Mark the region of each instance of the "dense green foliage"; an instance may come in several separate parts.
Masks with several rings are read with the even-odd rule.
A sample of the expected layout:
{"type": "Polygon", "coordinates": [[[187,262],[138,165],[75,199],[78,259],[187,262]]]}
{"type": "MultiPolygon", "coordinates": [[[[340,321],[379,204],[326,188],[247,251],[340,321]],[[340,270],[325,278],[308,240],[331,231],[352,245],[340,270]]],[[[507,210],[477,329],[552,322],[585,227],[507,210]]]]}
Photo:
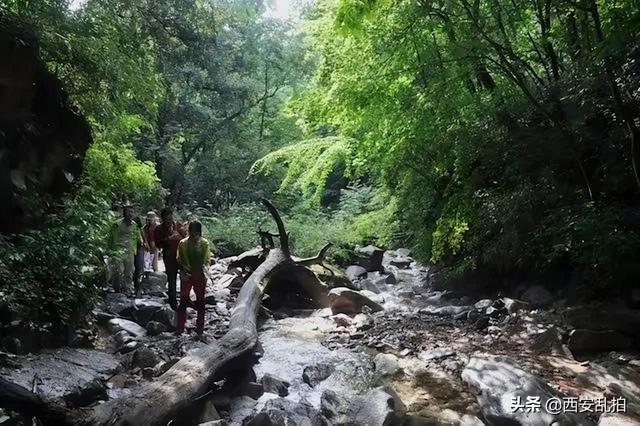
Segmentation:
{"type": "Polygon", "coordinates": [[[363,176],[390,189],[398,199],[398,216],[420,256],[442,265],[450,278],[471,271],[497,273],[540,272],[569,267],[578,279],[630,282],[637,270],[640,235],[629,214],[639,191],[633,163],[638,160],[638,104],[631,94],[637,91],[637,68],[631,65],[640,25],[640,12],[633,1],[571,1],[543,0],[503,2],[486,1],[368,2],[320,1],[308,16],[308,34],[321,49],[322,59],[315,75],[315,85],[295,100],[308,127],[328,125],[355,141],[354,160],[365,164],[363,176]]]}
{"type": "Polygon", "coordinates": [[[66,320],[87,309],[96,294],[104,267],[99,249],[103,246],[109,206],[125,198],[134,201],[141,211],[168,203],[205,216],[209,238],[243,250],[255,245],[257,226],[272,226],[254,202],[259,195],[273,197],[285,216],[297,255],[311,255],[328,240],[335,243],[334,258],[347,258],[346,248],[356,244],[410,245],[419,259],[435,262],[445,279],[460,279],[471,273],[492,277],[556,273],[578,281],[625,284],[637,277],[640,242],[636,205],[640,186],[639,57],[640,10],[633,0],[478,0],[389,1],[319,0],[306,9],[300,22],[268,19],[261,1],[167,0],[88,0],[74,11],[65,0],[10,0],[2,3],[2,26],[29,29],[39,41],[41,56],[91,125],[94,141],[86,155],[84,172],[73,194],[50,208],[51,213],[36,230],[1,238],[0,250],[1,297],[13,304],[44,307],[38,314],[43,321],[66,320]]]}

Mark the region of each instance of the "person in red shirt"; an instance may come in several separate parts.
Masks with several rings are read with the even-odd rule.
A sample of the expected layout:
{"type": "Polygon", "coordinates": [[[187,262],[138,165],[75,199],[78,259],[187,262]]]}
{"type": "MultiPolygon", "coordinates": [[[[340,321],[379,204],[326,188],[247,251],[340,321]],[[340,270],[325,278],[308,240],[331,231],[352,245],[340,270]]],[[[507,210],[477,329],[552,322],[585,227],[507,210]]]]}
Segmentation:
{"type": "Polygon", "coordinates": [[[155,228],[155,244],[158,249],[162,250],[162,254],[165,266],[168,282],[168,288],[169,304],[173,310],[177,310],[176,285],[178,271],[177,252],[179,242],[186,237],[186,233],[181,233],[182,228],[174,219],[172,209],[167,207],[161,211],[161,224],[155,228]]]}

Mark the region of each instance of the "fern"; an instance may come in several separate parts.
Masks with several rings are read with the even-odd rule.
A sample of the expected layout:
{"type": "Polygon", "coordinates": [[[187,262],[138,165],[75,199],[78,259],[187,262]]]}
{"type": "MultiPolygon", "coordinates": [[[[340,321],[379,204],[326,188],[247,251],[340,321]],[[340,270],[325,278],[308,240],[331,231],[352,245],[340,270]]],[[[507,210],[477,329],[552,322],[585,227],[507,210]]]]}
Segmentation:
{"type": "Polygon", "coordinates": [[[284,167],[284,174],[278,191],[293,190],[299,191],[313,203],[319,204],[327,183],[328,178],[331,172],[340,166],[344,166],[344,177],[350,177],[353,140],[345,137],[333,136],[329,137],[310,139],[286,146],[268,154],[255,162],[251,167],[250,175],[268,175],[281,172],[284,167]]]}

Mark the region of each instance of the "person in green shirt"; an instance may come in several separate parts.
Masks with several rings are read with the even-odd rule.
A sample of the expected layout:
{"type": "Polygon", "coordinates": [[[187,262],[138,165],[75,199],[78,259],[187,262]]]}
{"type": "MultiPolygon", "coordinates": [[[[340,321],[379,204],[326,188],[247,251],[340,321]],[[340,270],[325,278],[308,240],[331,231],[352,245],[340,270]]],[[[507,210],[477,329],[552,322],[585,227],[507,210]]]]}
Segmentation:
{"type": "Polygon", "coordinates": [[[201,336],[203,332],[204,326],[205,303],[204,300],[206,281],[205,268],[209,268],[210,256],[210,245],[208,241],[202,237],[202,226],[200,222],[196,221],[191,221],[188,228],[189,236],[181,240],[178,245],[177,256],[177,260],[181,271],[180,294],[180,301],[177,314],[177,331],[179,334],[184,332],[185,325],[187,317],[186,308],[190,301],[190,294],[192,287],[196,296],[196,301],[195,305],[197,313],[196,328],[197,334],[201,336]]]}
{"type": "Polygon", "coordinates": [[[110,267],[111,271],[111,284],[116,292],[122,292],[128,295],[133,294],[134,282],[134,260],[138,244],[142,241],[142,237],[140,228],[133,219],[133,212],[131,204],[127,202],[122,205],[123,218],[113,223],[110,229],[108,241],[108,245],[112,254],[110,267]]]}

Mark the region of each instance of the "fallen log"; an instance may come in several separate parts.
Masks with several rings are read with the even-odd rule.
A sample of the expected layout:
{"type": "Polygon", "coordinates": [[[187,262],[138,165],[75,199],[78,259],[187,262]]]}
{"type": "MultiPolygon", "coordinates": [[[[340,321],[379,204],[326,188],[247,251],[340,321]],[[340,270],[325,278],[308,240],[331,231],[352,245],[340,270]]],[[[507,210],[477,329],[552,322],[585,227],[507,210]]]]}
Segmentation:
{"type": "MultiPolygon", "coordinates": [[[[216,382],[232,372],[237,373],[239,368],[249,368],[252,354],[258,343],[258,336],[256,324],[258,311],[265,288],[272,278],[289,277],[284,281],[290,285],[292,280],[301,280],[300,286],[308,289],[315,284],[312,272],[306,269],[306,265],[322,262],[329,246],[324,247],[315,258],[301,259],[299,264],[290,254],[289,239],[281,218],[274,206],[264,198],[263,203],[276,223],[280,247],[270,247],[265,259],[248,277],[241,289],[231,315],[228,332],[222,337],[209,345],[181,359],[156,380],[143,386],[130,395],[83,410],[69,410],[62,414],[65,423],[101,425],[165,425],[196,404],[199,398],[208,393],[216,382]]],[[[11,401],[14,407],[18,405],[25,414],[36,415],[47,405],[38,396],[19,386],[17,390],[12,388],[19,398],[11,401]]],[[[325,304],[326,294],[322,294],[322,287],[317,287],[310,293],[322,300],[321,304],[325,304]]],[[[0,407],[7,407],[7,403],[0,398],[0,407]]],[[[55,415],[62,415],[57,410],[55,415]]]]}

